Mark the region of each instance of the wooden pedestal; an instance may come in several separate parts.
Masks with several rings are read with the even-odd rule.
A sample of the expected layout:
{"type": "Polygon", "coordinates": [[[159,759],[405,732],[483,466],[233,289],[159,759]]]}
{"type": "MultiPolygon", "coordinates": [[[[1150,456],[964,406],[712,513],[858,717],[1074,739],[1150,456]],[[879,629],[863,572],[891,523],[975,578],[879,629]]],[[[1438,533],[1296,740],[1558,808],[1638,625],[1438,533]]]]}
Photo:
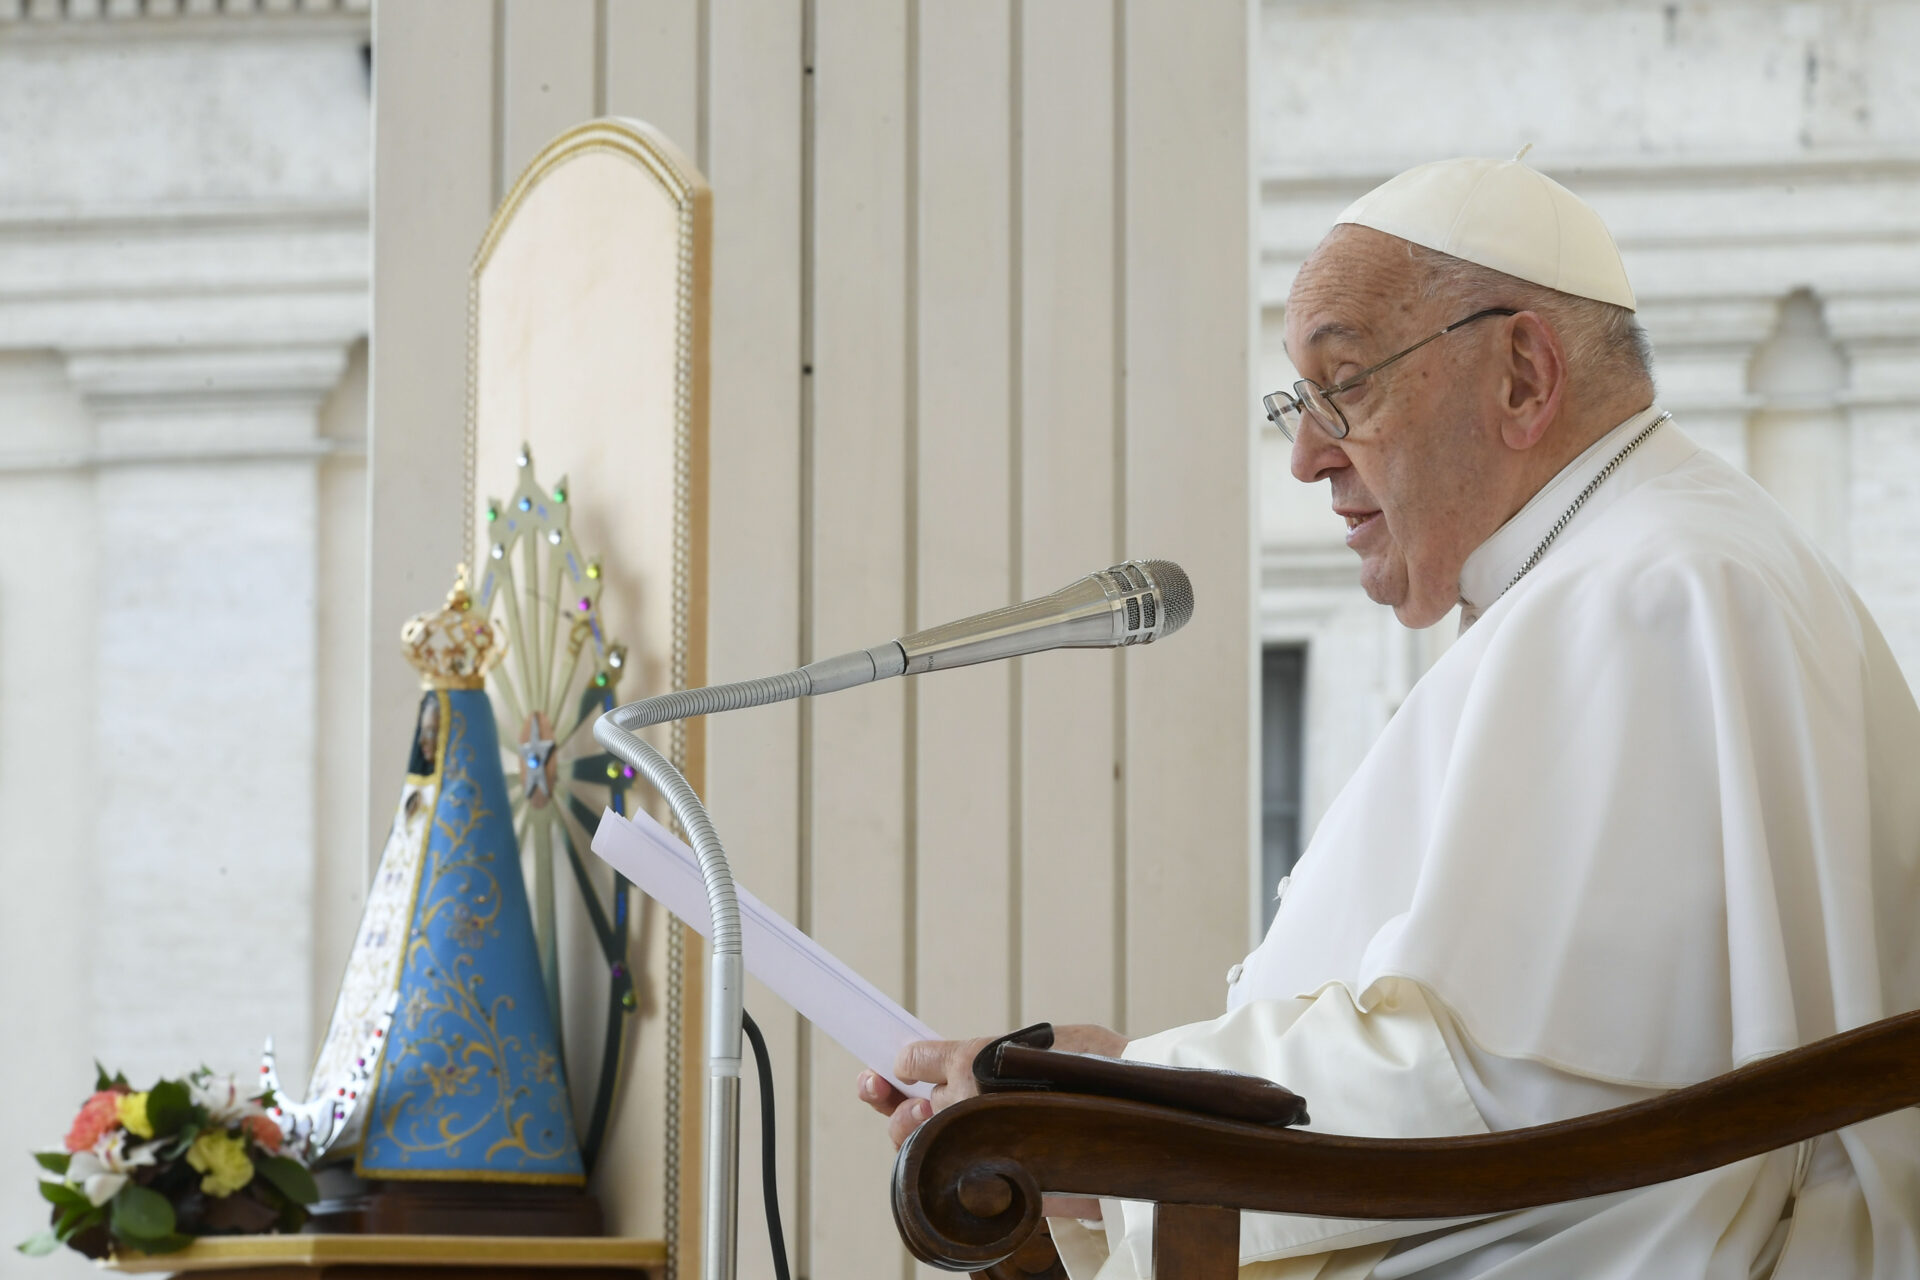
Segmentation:
{"type": "Polygon", "coordinates": [[[318,1177],[324,1198],[314,1206],[307,1232],[320,1234],[580,1237],[597,1236],[603,1231],[601,1210],[596,1200],[584,1189],[470,1182],[362,1180],[328,1169],[318,1177]]]}
{"type": "Polygon", "coordinates": [[[665,1242],[622,1238],[395,1235],[299,1235],[208,1237],[177,1253],[159,1256],[136,1255],[113,1258],[101,1264],[105,1269],[130,1274],[218,1274],[212,1280],[660,1280],[665,1274],[665,1242]]]}

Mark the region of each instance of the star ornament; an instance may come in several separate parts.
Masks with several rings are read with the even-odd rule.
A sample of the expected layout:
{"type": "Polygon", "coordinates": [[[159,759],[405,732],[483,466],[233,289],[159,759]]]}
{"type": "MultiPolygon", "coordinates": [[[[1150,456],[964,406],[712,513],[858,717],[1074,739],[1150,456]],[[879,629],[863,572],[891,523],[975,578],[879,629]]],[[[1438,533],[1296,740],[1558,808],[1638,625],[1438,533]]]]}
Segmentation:
{"type": "Polygon", "coordinates": [[[528,735],[521,745],[522,782],[524,798],[537,806],[543,806],[551,801],[552,795],[549,768],[555,745],[553,738],[542,736],[543,725],[529,725],[528,735]]]}

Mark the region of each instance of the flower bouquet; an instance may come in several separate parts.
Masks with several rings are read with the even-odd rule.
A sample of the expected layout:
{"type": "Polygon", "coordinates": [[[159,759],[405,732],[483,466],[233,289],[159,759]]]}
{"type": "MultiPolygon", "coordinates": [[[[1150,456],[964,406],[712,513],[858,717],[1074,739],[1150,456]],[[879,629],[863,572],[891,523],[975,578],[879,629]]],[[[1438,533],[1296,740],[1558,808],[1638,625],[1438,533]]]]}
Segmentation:
{"type": "Polygon", "coordinates": [[[82,1106],[60,1150],[34,1153],[43,1170],[39,1191],[53,1206],[51,1226],[18,1247],[29,1255],[45,1255],[64,1245],[95,1259],[116,1252],[168,1253],[184,1247],[199,1235],[299,1231],[319,1193],[306,1164],[282,1150],[283,1132],[265,1110],[274,1103],[270,1094],[248,1097],[231,1077],[216,1076],[204,1068],[181,1080],[161,1080],[146,1091],[134,1092],[123,1076],[100,1071],[95,1091],[82,1106]]]}

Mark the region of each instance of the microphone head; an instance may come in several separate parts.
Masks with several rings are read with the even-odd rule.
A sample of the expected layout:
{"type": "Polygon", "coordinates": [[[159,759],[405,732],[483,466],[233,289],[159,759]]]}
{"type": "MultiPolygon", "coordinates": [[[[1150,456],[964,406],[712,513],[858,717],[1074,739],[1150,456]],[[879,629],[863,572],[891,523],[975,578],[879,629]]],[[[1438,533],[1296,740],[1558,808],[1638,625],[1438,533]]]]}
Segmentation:
{"type": "Polygon", "coordinates": [[[1174,562],[1157,559],[1143,562],[1141,567],[1160,594],[1160,606],[1163,616],[1159,637],[1164,637],[1178,631],[1191,619],[1194,608],[1194,596],[1190,579],[1184,570],[1174,562]]]}
{"type": "Polygon", "coordinates": [[[1192,616],[1194,601],[1190,578],[1176,563],[1164,560],[1131,560],[1095,575],[1115,609],[1116,638],[1108,643],[1127,645],[1150,643],[1182,628],[1192,616]]]}

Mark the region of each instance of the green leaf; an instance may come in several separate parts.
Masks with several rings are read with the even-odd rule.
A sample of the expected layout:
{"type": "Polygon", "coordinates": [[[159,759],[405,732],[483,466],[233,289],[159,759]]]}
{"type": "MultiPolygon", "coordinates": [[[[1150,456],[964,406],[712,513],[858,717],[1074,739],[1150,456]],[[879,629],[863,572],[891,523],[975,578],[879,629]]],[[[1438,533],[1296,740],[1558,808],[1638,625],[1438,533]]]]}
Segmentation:
{"type": "Polygon", "coordinates": [[[19,1252],[30,1257],[46,1256],[56,1251],[61,1243],[52,1230],[48,1229],[40,1232],[16,1246],[19,1252]]]}
{"type": "Polygon", "coordinates": [[[292,1158],[285,1156],[275,1156],[256,1162],[257,1172],[276,1188],[296,1203],[309,1206],[320,1198],[317,1184],[309,1170],[292,1158]]]}
{"type": "Polygon", "coordinates": [[[147,1116],[156,1138],[173,1134],[193,1119],[194,1108],[187,1085],[177,1081],[160,1081],[149,1092],[147,1104],[147,1116]]]}
{"type": "Polygon", "coordinates": [[[145,1187],[130,1183],[121,1189],[112,1201],[112,1231],[115,1236],[131,1239],[157,1239],[170,1236],[175,1231],[176,1221],[173,1205],[161,1194],[145,1187]]]}
{"type": "Polygon", "coordinates": [[[106,1210],[88,1204],[64,1210],[52,1230],[57,1239],[64,1243],[78,1232],[105,1220],[106,1210]]]}
{"type": "Polygon", "coordinates": [[[90,1206],[91,1202],[83,1191],[67,1184],[43,1179],[38,1183],[41,1196],[55,1206],[64,1209],[79,1206],[90,1206]]]}
{"type": "Polygon", "coordinates": [[[187,1152],[202,1131],[198,1123],[190,1123],[179,1131],[172,1143],[159,1151],[159,1158],[165,1161],[171,1161],[179,1158],[187,1152]]]}
{"type": "Polygon", "coordinates": [[[33,1153],[34,1159],[42,1168],[58,1175],[65,1175],[70,1167],[71,1155],[63,1151],[42,1151],[33,1153]]]}

